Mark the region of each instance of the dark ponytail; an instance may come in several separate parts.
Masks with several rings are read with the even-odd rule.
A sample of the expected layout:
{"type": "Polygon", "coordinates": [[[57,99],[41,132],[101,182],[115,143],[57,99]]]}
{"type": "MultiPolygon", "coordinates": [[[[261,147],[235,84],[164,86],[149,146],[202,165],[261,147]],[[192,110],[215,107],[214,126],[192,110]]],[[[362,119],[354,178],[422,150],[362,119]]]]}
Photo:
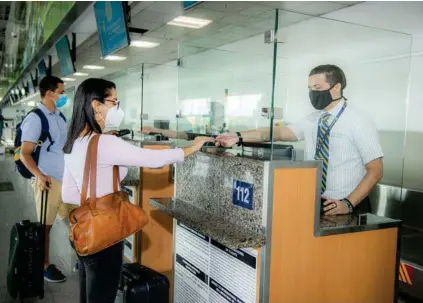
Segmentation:
{"type": "Polygon", "coordinates": [[[101,133],[102,131],[95,118],[95,114],[91,104],[94,99],[104,104],[104,99],[111,95],[109,90],[116,89],[115,83],[102,79],[91,78],[86,80],[79,85],[75,95],[73,109],[72,119],[70,124],[66,142],[63,149],[64,153],[68,154],[72,152],[73,145],[75,141],[80,135],[86,126],[88,129],[87,136],[93,133],[101,133]]]}

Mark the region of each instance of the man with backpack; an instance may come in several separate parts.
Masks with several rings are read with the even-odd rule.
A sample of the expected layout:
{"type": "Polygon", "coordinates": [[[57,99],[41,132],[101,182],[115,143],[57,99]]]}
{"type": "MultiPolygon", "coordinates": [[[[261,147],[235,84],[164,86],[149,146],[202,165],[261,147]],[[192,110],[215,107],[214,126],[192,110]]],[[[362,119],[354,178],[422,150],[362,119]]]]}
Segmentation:
{"type": "Polygon", "coordinates": [[[57,108],[66,104],[67,98],[64,94],[64,84],[62,80],[53,76],[47,76],[42,79],[39,85],[40,95],[42,99],[40,105],[27,115],[22,123],[18,128],[15,146],[19,145],[15,151],[15,160],[17,168],[21,175],[27,178],[31,178],[31,183],[33,187],[38,218],[41,210],[41,195],[43,190],[49,190],[48,199],[46,225],[44,272],[44,280],[51,282],[63,282],[67,279],[63,274],[54,264],[50,264],[49,259],[49,243],[50,239],[49,234],[59,208],[62,203],[61,193],[64,168],[64,154],[62,150],[66,140],[67,132],[67,125],[65,117],[57,108]]]}

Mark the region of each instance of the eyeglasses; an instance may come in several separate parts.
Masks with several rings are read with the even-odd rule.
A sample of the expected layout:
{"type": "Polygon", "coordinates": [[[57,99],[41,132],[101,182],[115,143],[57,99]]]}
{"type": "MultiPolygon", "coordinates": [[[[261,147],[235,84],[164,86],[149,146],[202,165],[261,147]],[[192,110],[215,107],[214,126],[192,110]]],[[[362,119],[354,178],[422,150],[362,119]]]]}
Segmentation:
{"type": "Polygon", "coordinates": [[[114,106],[118,106],[117,107],[119,110],[120,102],[121,101],[116,100],[104,99],[105,102],[109,102],[113,103],[114,106]]]}

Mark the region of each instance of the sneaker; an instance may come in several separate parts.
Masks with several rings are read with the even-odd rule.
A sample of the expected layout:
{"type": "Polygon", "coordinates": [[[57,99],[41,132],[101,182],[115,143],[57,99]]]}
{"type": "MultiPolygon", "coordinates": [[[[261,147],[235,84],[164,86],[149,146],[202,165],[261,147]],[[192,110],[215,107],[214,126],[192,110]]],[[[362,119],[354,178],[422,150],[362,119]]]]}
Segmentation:
{"type": "Polygon", "coordinates": [[[45,269],[44,274],[44,279],[49,282],[56,283],[58,283],[66,281],[66,276],[63,275],[63,274],[55,265],[51,264],[45,269]]]}

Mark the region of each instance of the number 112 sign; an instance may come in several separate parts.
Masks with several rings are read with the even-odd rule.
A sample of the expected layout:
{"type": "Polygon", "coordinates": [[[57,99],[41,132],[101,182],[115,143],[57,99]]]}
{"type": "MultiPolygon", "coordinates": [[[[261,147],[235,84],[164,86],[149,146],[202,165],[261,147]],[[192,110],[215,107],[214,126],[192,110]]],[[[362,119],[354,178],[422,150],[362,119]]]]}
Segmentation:
{"type": "Polygon", "coordinates": [[[233,204],[252,210],[253,206],[253,185],[249,183],[236,180],[234,180],[232,189],[233,195],[233,204]]]}

